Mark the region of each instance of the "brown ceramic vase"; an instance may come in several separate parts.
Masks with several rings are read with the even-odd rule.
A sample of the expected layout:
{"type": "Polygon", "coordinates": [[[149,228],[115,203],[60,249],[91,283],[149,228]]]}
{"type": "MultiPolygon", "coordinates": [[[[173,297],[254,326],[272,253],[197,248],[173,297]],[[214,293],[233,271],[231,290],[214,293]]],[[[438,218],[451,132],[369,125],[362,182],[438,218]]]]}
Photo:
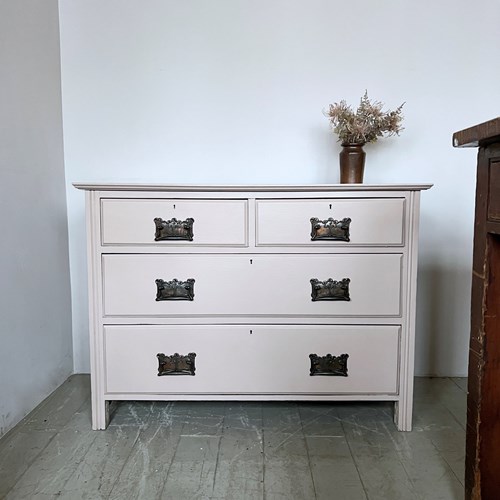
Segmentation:
{"type": "Polygon", "coordinates": [[[342,150],[339,155],[340,161],[340,183],[363,183],[364,167],[366,154],[363,149],[364,143],[358,144],[342,144],[342,150]]]}

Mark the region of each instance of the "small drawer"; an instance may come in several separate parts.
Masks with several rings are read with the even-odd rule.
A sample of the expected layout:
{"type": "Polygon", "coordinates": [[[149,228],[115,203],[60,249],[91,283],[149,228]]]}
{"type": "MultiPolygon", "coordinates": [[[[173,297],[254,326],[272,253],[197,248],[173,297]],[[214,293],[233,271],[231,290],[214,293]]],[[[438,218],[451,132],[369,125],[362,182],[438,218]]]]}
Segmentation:
{"type": "Polygon", "coordinates": [[[404,198],[364,198],[360,199],[327,199],[305,200],[257,200],[256,206],[257,216],[256,240],[258,246],[289,246],[304,245],[312,247],[325,246],[377,246],[401,246],[404,242],[404,198]]]}
{"type": "Polygon", "coordinates": [[[170,199],[101,199],[102,245],[160,245],[165,247],[211,245],[246,246],[248,239],[248,200],[192,200],[170,199]]]}
{"type": "Polygon", "coordinates": [[[123,254],[103,256],[104,316],[208,317],[225,316],[310,316],[314,317],[397,316],[401,315],[401,276],[402,254],[368,254],[318,254],[314,256],[299,254],[278,255],[269,254],[228,255],[224,254],[197,255],[159,254],[123,254]]]}
{"type": "Polygon", "coordinates": [[[330,395],[365,394],[398,394],[399,344],[400,326],[355,325],[347,326],[271,326],[267,325],[249,326],[120,326],[104,326],[106,393],[111,394],[144,394],[171,395],[174,399],[176,394],[261,394],[264,400],[266,395],[291,394],[330,395]]]}

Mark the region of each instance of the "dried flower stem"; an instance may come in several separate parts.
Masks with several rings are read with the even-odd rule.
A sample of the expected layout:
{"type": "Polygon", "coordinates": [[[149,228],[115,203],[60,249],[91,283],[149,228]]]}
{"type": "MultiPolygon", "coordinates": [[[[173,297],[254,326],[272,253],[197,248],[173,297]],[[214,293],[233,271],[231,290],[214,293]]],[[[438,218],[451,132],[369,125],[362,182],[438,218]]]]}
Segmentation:
{"type": "Polygon", "coordinates": [[[338,136],[342,144],[357,144],[372,143],[377,141],[379,137],[397,135],[403,130],[401,123],[403,118],[402,111],[404,103],[393,111],[382,111],[383,103],[376,101],[371,102],[368,97],[366,90],[355,113],[342,99],[339,103],[330,104],[328,111],[323,113],[329,118],[333,130],[338,136]]]}

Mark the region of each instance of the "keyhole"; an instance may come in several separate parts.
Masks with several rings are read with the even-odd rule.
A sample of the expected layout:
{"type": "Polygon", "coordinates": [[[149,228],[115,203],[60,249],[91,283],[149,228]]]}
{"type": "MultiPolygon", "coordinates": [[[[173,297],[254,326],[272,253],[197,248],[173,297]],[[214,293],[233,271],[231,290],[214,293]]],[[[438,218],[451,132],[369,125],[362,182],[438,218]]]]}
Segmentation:
{"type": "Polygon", "coordinates": [[[330,211],[332,208],[332,204],[329,204],[330,211]]]}
{"type": "Polygon", "coordinates": [[[250,259],[250,264],[253,264],[253,259],[250,259]]]}
{"type": "Polygon", "coordinates": [[[250,330],[250,334],[253,334],[253,330],[250,330]]]}
{"type": "Polygon", "coordinates": [[[173,208],[175,211],[176,206],[174,203],[173,208]]]}

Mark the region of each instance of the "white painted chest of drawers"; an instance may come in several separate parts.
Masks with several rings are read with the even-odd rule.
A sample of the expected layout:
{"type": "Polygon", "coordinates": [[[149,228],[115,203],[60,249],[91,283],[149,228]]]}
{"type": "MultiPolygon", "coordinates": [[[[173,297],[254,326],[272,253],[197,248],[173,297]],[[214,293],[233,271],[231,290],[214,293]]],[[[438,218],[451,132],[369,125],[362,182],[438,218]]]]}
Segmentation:
{"type": "Polygon", "coordinates": [[[107,425],[109,400],[386,400],[395,402],[395,422],[399,430],[410,430],[412,417],[414,338],[419,206],[420,191],[431,185],[182,186],[159,185],[75,184],[77,188],[86,190],[89,281],[92,406],[93,429],[104,429],[107,425]]]}

